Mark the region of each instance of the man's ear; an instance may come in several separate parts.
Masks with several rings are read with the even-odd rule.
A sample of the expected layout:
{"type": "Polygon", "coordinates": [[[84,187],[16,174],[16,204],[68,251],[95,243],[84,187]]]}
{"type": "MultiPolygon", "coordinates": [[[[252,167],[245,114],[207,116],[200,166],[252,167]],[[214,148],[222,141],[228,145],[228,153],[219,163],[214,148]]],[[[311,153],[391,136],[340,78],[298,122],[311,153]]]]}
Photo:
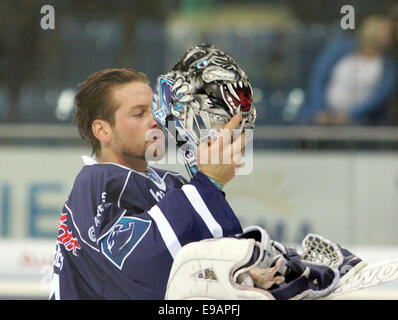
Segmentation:
{"type": "Polygon", "coordinates": [[[112,138],[112,129],[110,125],[107,121],[99,119],[97,119],[93,121],[92,125],[92,129],[94,136],[102,143],[100,144],[105,144],[105,145],[110,143],[112,138]]]}

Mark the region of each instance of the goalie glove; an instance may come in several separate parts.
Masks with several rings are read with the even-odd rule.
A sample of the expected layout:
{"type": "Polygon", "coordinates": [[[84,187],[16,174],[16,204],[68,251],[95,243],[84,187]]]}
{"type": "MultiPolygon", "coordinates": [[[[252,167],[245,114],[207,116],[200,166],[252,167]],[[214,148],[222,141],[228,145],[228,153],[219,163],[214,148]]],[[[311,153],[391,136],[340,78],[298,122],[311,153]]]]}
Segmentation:
{"type": "Polygon", "coordinates": [[[237,279],[241,285],[252,286],[268,290],[276,299],[315,299],[329,295],[335,288],[338,282],[339,274],[329,267],[303,261],[295,248],[271,240],[266,231],[260,227],[256,226],[252,226],[244,229],[242,234],[236,235],[240,238],[251,238],[261,243],[264,250],[263,258],[255,267],[250,269],[250,271],[241,273],[237,279]]]}
{"type": "Polygon", "coordinates": [[[349,279],[361,269],[367,265],[367,263],[346,249],[335,243],[319,235],[313,234],[308,234],[303,240],[300,258],[305,262],[321,265],[325,265],[337,271],[339,275],[339,282],[337,287],[339,287],[345,283],[349,279]]]}
{"type": "Polygon", "coordinates": [[[273,241],[272,240],[273,255],[279,256],[285,260],[284,268],[282,269],[282,273],[285,277],[285,281],[282,285],[269,288],[270,293],[278,299],[317,299],[328,296],[330,294],[336,289],[339,281],[339,275],[338,271],[324,264],[319,264],[311,260],[303,260],[299,253],[295,248],[273,241]]]}

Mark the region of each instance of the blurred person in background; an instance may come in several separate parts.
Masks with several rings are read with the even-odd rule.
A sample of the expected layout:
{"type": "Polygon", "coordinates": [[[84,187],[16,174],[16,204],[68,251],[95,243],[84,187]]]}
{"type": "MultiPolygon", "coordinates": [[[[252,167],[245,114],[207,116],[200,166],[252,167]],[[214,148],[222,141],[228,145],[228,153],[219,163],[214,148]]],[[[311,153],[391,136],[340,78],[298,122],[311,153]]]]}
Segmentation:
{"type": "Polygon", "coordinates": [[[326,48],[314,66],[309,82],[308,103],[303,118],[304,122],[320,125],[348,125],[352,124],[363,125],[374,125],[386,123],[386,104],[394,89],[394,84],[396,76],[396,62],[387,54],[387,50],[392,46],[393,28],[392,20],[383,16],[369,16],[365,20],[358,31],[356,38],[345,36],[334,41],[326,48]]]}
{"type": "MultiPolygon", "coordinates": [[[[392,21],[393,25],[393,32],[392,39],[393,37],[391,48],[391,52],[392,58],[396,61],[398,61],[398,3],[388,9],[388,15],[392,21]]],[[[398,84],[398,81],[395,81],[394,86],[393,93],[387,104],[387,125],[391,125],[395,126],[398,125],[398,92],[397,88],[398,84]]]]}

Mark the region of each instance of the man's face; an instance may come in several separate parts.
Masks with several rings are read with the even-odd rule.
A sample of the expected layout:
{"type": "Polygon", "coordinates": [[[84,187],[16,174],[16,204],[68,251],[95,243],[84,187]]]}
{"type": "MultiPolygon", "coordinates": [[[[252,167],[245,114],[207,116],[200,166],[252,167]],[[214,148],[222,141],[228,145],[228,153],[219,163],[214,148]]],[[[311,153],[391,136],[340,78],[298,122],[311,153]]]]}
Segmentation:
{"type": "Polygon", "coordinates": [[[133,82],[114,89],[113,93],[113,97],[115,101],[119,106],[114,115],[114,125],[112,128],[112,137],[111,146],[113,151],[125,158],[132,158],[146,160],[151,160],[146,158],[146,152],[148,148],[154,149],[154,143],[159,144],[159,139],[157,142],[153,137],[152,131],[159,133],[160,129],[152,117],[151,112],[151,105],[153,92],[149,85],[141,82],[133,82]]]}
{"type": "Polygon", "coordinates": [[[382,49],[386,49],[387,48],[392,44],[393,38],[393,25],[392,21],[388,20],[387,20],[382,23],[381,24],[379,28],[378,37],[379,44],[382,49]]]}

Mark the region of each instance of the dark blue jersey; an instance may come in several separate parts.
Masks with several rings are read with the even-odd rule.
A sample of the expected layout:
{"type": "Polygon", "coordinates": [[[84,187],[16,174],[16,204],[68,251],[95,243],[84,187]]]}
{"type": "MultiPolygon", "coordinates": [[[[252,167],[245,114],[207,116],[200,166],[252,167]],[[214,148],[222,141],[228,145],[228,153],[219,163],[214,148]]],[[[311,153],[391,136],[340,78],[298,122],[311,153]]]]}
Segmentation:
{"type": "Polygon", "coordinates": [[[228,204],[224,196],[206,176],[199,172],[188,183],[180,174],[148,167],[148,174],[140,173],[120,165],[109,163],[85,165],[77,177],[72,190],[62,210],[57,241],[51,299],[164,299],[167,281],[173,260],[179,249],[187,243],[207,238],[229,236],[242,232],[239,221],[228,204]]]}

